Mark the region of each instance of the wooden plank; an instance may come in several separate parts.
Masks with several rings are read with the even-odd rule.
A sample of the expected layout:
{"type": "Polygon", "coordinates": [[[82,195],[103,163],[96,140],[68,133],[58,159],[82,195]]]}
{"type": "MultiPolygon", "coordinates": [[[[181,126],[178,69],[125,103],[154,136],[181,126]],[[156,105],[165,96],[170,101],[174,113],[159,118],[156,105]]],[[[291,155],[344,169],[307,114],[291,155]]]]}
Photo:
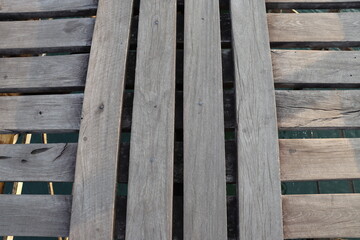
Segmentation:
{"type": "Polygon", "coordinates": [[[47,237],[67,236],[69,232],[69,228],[71,205],[71,196],[61,195],[54,196],[46,195],[0,195],[0,235],[28,236],[47,237]]]}
{"type": "Polygon", "coordinates": [[[126,239],[172,239],[172,220],[174,145],[175,97],[175,65],[176,43],[176,0],[165,1],[161,0],[143,0],[140,4],[139,26],[134,101],[132,123],[130,157],[127,216],[126,239]]]}
{"type": "Polygon", "coordinates": [[[271,43],[274,48],[279,46],[284,47],[355,47],[360,46],[360,31],[355,30],[359,29],[360,13],[316,13],[290,14],[283,13],[281,14],[268,14],[268,23],[271,43]]]}
{"type": "Polygon", "coordinates": [[[233,45],[235,68],[236,114],[237,126],[238,174],[237,189],[239,208],[239,239],[283,239],[282,226],[281,191],[280,187],[278,138],[276,118],[275,95],[273,80],[268,31],[266,21],[265,0],[231,0],[231,7],[232,24],[233,32],[233,45]]]}
{"type": "Polygon", "coordinates": [[[359,8],[360,6],[360,1],[358,0],[266,0],[267,6],[268,8],[273,9],[294,8],[309,9],[320,9],[318,8],[326,9],[347,8],[359,8]]]}
{"type": "Polygon", "coordinates": [[[188,0],[185,5],[184,66],[184,236],[184,240],[210,239],[227,239],[226,222],[227,215],[226,210],[225,154],[224,137],[223,100],[220,27],[219,0],[188,0]]]}
{"type": "Polygon", "coordinates": [[[278,121],[279,128],[284,130],[289,129],[294,130],[317,129],[357,129],[360,127],[360,123],[358,120],[360,115],[360,111],[357,104],[360,100],[360,90],[354,90],[318,91],[306,90],[302,91],[282,90],[278,90],[276,93],[278,121]]]}
{"type": "Polygon", "coordinates": [[[74,180],[75,162],[77,144],[50,144],[46,145],[42,144],[35,144],[25,145],[19,144],[11,145],[5,144],[7,145],[0,145],[0,181],[7,181],[11,182],[22,181],[41,181],[46,182],[50,181],[57,182],[71,182],[74,180]]]}
{"type": "Polygon", "coordinates": [[[360,178],[360,139],[355,138],[347,139],[287,139],[280,140],[281,179],[284,181],[315,180],[340,179],[353,179],[360,178]]]}
{"type": "Polygon", "coordinates": [[[40,92],[63,91],[74,91],[83,89],[85,85],[86,73],[88,62],[88,54],[81,54],[77,55],[50,56],[40,57],[30,57],[8,58],[0,58],[0,80],[0,92],[14,92],[19,93],[40,92]]]}
{"type": "Polygon", "coordinates": [[[82,94],[70,94],[66,95],[49,95],[27,96],[8,96],[0,97],[0,113],[1,117],[0,126],[0,133],[41,132],[45,132],[50,133],[76,131],[79,129],[83,96],[82,94]]]}
{"type": "Polygon", "coordinates": [[[55,52],[57,51],[68,52],[87,51],[90,47],[94,24],[94,18],[76,18],[74,19],[62,19],[38,21],[1,21],[0,24],[1,39],[0,44],[0,54],[13,54],[32,53],[55,52]]]}
{"type": "Polygon", "coordinates": [[[283,196],[284,224],[284,234],[286,239],[301,238],[327,238],[346,237],[353,238],[360,237],[360,194],[334,194],[332,195],[323,194],[319,195],[303,195],[283,196]]]}
{"type": "Polygon", "coordinates": [[[83,15],[96,14],[97,0],[64,0],[60,1],[48,0],[2,0],[0,4],[0,19],[21,19],[43,17],[60,17],[79,16],[83,15]]]}
{"type": "Polygon", "coordinates": [[[90,55],[82,117],[83,117],[80,130],[76,166],[75,180],[73,188],[73,205],[71,218],[70,239],[83,240],[91,239],[98,240],[112,240],[114,231],[115,203],[117,171],[117,167],[119,148],[121,114],[123,99],[126,60],[129,40],[133,0],[120,1],[100,0],[97,15],[91,51],[90,55]]]}
{"type": "Polygon", "coordinates": [[[360,51],[312,51],[302,50],[272,50],[272,59],[275,85],[286,87],[336,87],[340,88],[355,87],[360,87],[360,70],[359,66],[360,62],[360,51]]]}

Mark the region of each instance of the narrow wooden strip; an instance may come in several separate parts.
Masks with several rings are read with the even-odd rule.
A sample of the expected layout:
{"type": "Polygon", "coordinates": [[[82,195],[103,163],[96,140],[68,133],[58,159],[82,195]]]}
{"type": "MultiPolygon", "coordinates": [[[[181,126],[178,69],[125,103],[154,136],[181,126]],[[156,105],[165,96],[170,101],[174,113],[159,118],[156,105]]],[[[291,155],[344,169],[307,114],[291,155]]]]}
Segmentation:
{"type": "Polygon", "coordinates": [[[28,96],[12,96],[0,97],[0,113],[1,117],[0,124],[0,133],[39,132],[45,132],[52,133],[56,132],[75,131],[79,129],[81,110],[83,99],[83,94],[70,94],[68,95],[50,95],[28,96]]]}
{"type": "Polygon", "coordinates": [[[59,1],[49,0],[2,0],[0,6],[0,19],[18,19],[42,17],[64,17],[94,14],[96,13],[97,4],[97,0],[63,0],[59,1]]]}
{"type": "Polygon", "coordinates": [[[0,22],[0,30],[1,34],[0,43],[0,54],[38,53],[60,51],[68,51],[68,52],[88,50],[91,44],[94,22],[94,18],[75,18],[73,19],[43,20],[44,21],[8,21],[0,22]]]}
{"type": "Polygon", "coordinates": [[[281,191],[280,186],[278,140],[276,117],[275,94],[272,73],[272,69],[268,31],[266,21],[265,0],[231,0],[231,9],[233,33],[233,43],[235,67],[236,113],[237,126],[238,180],[239,225],[239,239],[283,239],[282,226],[281,191]]]}
{"type": "Polygon", "coordinates": [[[71,218],[70,239],[83,240],[93,239],[98,240],[113,240],[114,226],[117,167],[119,149],[120,127],[125,77],[125,70],[133,2],[132,0],[115,1],[111,0],[100,0],[97,15],[88,69],[83,110],[83,118],[81,124],[76,164],[75,182],[73,188],[73,205],[71,218]]]}
{"type": "Polygon", "coordinates": [[[67,236],[69,232],[69,228],[71,205],[71,196],[61,195],[54,196],[46,195],[0,195],[0,235],[25,236],[52,237],[63,236],[67,236]]]}
{"type": "Polygon", "coordinates": [[[0,181],[42,181],[46,182],[50,181],[57,182],[71,182],[74,180],[75,162],[77,144],[50,144],[46,145],[42,144],[31,144],[27,145],[17,144],[11,145],[5,144],[7,145],[0,145],[0,181]]]}
{"type": "Polygon", "coordinates": [[[175,86],[176,25],[176,0],[165,1],[161,0],[142,0],[140,4],[139,29],[138,38],[135,88],[132,123],[130,157],[127,217],[126,239],[172,239],[172,233],[173,171],[174,157],[175,86]]]}
{"type": "Polygon", "coordinates": [[[312,9],[316,9],[323,8],[321,9],[352,8],[359,8],[360,6],[360,1],[358,0],[266,0],[267,6],[270,9],[280,9],[284,8],[287,9],[291,8],[312,9]]]}
{"type": "Polygon", "coordinates": [[[360,110],[357,104],[360,100],[360,90],[321,91],[290,91],[280,90],[276,92],[278,123],[280,129],[304,130],[305,129],[356,129],[360,127],[359,116],[360,118],[360,110]]]}
{"type": "Polygon", "coordinates": [[[275,47],[279,46],[284,47],[353,47],[360,46],[360,31],[356,31],[360,28],[360,13],[317,13],[289,14],[284,13],[282,14],[268,14],[268,23],[271,43],[275,47]]]}
{"type": "Polygon", "coordinates": [[[286,239],[303,238],[334,238],[338,237],[345,238],[353,238],[360,237],[360,194],[338,194],[328,195],[322,194],[320,195],[303,195],[283,196],[284,226],[284,234],[286,239]]]}
{"type": "Polygon", "coordinates": [[[184,50],[184,240],[190,240],[210,239],[208,240],[227,239],[226,222],[227,217],[226,208],[225,156],[222,84],[221,45],[220,34],[219,0],[188,0],[185,5],[185,27],[184,50]]]}
{"type": "Polygon", "coordinates": [[[88,54],[80,54],[78,55],[50,56],[38,57],[0,58],[0,92],[14,92],[18,93],[41,92],[62,91],[69,90],[74,91],[83,89],[85,85],[85,81],[88,62],[88,54]]]}
{"type": "Polygon", "coordinates": [[[279,50],[274,50],[272,53],[272,59],[274,71],[274,78],[275,82],[278,86],[301,87],[336,87],[341,88],[352,87],[360,87],[360,51],[323,51],[279,50]]]}

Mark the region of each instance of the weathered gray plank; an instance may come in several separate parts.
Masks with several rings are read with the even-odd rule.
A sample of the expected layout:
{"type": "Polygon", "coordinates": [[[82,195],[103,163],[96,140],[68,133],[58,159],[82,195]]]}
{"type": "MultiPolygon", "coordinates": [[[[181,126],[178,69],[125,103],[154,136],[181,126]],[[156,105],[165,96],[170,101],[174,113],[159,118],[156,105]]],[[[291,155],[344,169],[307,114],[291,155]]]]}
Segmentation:
{"type": "Polygon", "coordinates": [[[0,3],[0,19],[22,19],[26,18],[47,17],[64,17],[94,14],[96,13],[97,4],[97,0],[63,0],[59,1],[53,0],[2,0],[0,3]]]}
{"type": "Polygon", "coordinates": [[[235,65],[236,116],[237,124],[238,178],[239,226],[239,240],[252,239],[283,239],[282,228],[281,191],[280,186],[278,141],[275,100],[275,93],[272,74],[272,70],[268,32],[266,21],[265,0],[231,0],[231,11],[233,31],[233,46],[235,65]]]}
{"type": "Polygon", "coordinates": [[[61,195],[54,196],[46,195],[0,195],[0,235],[5,236],[43,236],[48,237],[67,236],[69,232],[69,228],[71,205],[71,196],[61,195]]]}
{"type": "Polygon", "coordinates": [[[268,14],[268,22],[270,37],[270,41],[272,42],[272,46],[291,47],[353,47],[360,46],[360,23],[360,14],[356,13],[316,13],[290,14],[283,13],[281,14],[268,14]]]}
{"type": "Polygon", "coordinates": [[[93,33],[94,18],[78,18],[74,19],[62,19],[38,21],[4,21],[0,22],[0,30],[1,34],[0,43],[0,54],[38,53],[60,51],[66,51],[71,52],[88,50],[91,44],[92,33],[93,33]]]}
{"type": "Polygon", "coordinates": [[[359,8],[360,6],[360,1],[358,0],[266,0],[267,6],[268,8],[273,9],[292,8],[313,9],[321,8],[323,9],[344,8],[359,8]]]}
{"type": "Polygon", "coordinates": [[[0,181],[12,181],[16,182],[20,181],[25,182],[23,181],[66,182],[71,182],[74,180],[75,162],[77,144],[25,144],[27,145],[19,144],[0,144],[0,181]]]}
{"type": "Polygon", "coordinates": [[[309,90],[299,91],[278,90],[276,94],[278,120],[279,128],[282,129],[302,130],[307,129],[357,129],[360,127],[359,116],[360,118],[360,112],[358,104],[360,101],[360,90],[316,91],[309,90]]]}
{"type": "Polygon", "coordinates": [[[284,226],[284,232],[285,238],[293,239],[294,238],[327,238],[346,237],[353,238],[360,237],[360,194],[340,194],[328,195],[322,194],[320,195],[305,195],[283,196],[284,226]]]}
{"type": "Polygon", "coordinates": [[[77,131],[79,128],[83,95],[81,94],[70,94],[68,95],[49,95],[27,96],[4,96],[0,97],[0,113],[1,117],[0,126],[0,133],[37,132],[45,132],[49,133],[71,131],[77,131]]]}
{"type": "Polygon", "coordinates": [[[147,239],[151,240],[164,239],[171,239],[172,233],[173,172],[174,158],[175,86],[175,64],[176,42],[176,0],[165,1],[161,0],[142,0],[140,4],[139,26],[134,100],[132,122],[130,157],[127,216],[126,239],[133,240],[147,239]]]}
{"type": "Polygon", "coordinates": [[[275,83],[279,86],[314,87],[356,87],[360,86],[360,51],[329,51],[285,50],[273,50],[272,53],[273,70],[275,83]]]}
{"type": "Polygon", "coordinates": [[[224,131],[222,83],[221,49],[220,30],[219,0],[188,0],[185,5],[184,66],[184,236],[184,240],[217,239],[227,239],[226,222],[226,203],[225,160],[224,131]]]}
{"type": "Polygon", "coordinates": [[[88,54],[81,54],[77,55],[52,56],[38,57],[30,57],[8,58],[0,58],[0,92],[5,93],[20,93],[39,92],[62,91],[71,90],[71,91],[84,89],[85,83],[88,61],[88,54]]]}
{"type": "Polygon", "coordinates": [[[126,60],[132,12],[132,0],[113,1],[109,0],[100,0],[97,15],[88,69],[84,98],[83,115],[79,136],[79,142],[77,155],[75,180],[73,190],[73,204],[71,222],[70,239],[83,240],[91,239],[98,240],[112,240],[114,231],[115,203],[118,155],[119,150],[121,112],[123,99],[126,60]]]}

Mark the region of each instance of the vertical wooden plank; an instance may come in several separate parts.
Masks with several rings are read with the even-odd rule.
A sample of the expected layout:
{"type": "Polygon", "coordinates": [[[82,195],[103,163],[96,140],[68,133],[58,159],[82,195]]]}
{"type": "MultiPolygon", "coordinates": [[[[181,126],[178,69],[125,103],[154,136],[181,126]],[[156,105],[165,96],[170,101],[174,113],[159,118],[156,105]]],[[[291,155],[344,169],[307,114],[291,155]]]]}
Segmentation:
{"type": "Polygon", "coordinates": [[[184,240],[199,240],[205,239],[212,240],[227,239],[226,191],[225,168],[224,118],[223,103],[222,72],[220,29],[219,0],[187,0],[185,6],[184,71],[184,240]]]}
{"type": "Polygon", "coordinates": [[[231,0],[231,7],[235,69],[236,93],[236,115],[238,127],[237,131],[238,167],[238,190],[239,212],[239,240],[256,239],[269,239],[278,240],[283,239],[282,228],[281,193],[279,157],[274,85],[272,74],[272,67],[266,16],[265,0],[231,0]]]}
{"type": "Polygon", "coordinates": [[[73,190],[73,202],[70,233],[70,239],[75,240],[113,240],[115,205],[117,163],[119,148],[121,113],[123,98],[125,69],[129,38],[130,22],[132,14],[133,0],[100,0],[97,15],[90,57],[85,91],[81,126],[80,131],[76,165],[75,180],[73,190]]]}
{"type": "Polygon", "coordinates": [[[137,57],[131,139],[128,194],[126,240],[147,240],[172,239],[172,208],[173,186],[174,130],[175,98],[175,64],[176,42],[176,0],[141,0],[140,7],[137,57]]]}

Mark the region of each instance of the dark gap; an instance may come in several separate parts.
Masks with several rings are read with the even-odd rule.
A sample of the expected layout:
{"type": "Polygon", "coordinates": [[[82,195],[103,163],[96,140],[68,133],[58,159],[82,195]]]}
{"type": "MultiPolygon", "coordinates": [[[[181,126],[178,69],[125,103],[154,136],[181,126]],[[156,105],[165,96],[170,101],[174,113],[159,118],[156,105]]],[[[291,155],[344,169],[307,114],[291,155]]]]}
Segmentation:
{"type": "Polygon", "coordinates": [[[97,9],[93,8],[95,9],[80,10],[76,11],[67,10],[61,11],[42,12],[34,13],[1,13],[0,16],[0,21],[21,21],[30,20],[34,21],[43,20],[64,19],[65,18],[86,18],[96,16],[97,9]]]}

